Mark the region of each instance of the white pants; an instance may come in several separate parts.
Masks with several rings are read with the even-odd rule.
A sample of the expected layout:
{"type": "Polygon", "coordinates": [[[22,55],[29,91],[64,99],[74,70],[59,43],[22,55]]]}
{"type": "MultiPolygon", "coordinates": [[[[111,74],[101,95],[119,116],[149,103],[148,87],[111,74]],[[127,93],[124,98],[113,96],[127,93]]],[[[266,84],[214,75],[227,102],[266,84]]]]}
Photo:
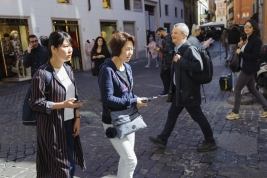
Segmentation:
{"type": "MultiPolygon", "coordinates": [[[[109,139],[117,152],[120,156],[120,158],[118,168],[117,178],[132,178],[133,176],[134,171],[137,164],[137,159],[134,150],[135,137],[135,133],[133,133],[127,136],[122,139],[117,138],[117,137],[109,139]]],[[[113,125],[103,123],[104,130],[105,130],[110,127],[113,127],[113,125]]]]}

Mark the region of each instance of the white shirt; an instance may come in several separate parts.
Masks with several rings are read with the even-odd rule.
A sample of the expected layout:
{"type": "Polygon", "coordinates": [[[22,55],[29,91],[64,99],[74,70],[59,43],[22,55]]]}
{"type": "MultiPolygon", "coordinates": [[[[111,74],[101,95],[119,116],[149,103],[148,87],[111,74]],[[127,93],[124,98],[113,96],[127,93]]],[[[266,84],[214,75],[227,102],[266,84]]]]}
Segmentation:
{"type": "MultiPolygon", "coordinates": [[[[245,46],[246,48],[247,43],[245,44],[241,47],[241,51],[244,52],[245,46]]],[[[243,62],[243,58],[241,58],[240,67],[241,68],[242,68],[243,62]]]]}
{"type": "MultiPolygon", "coordinates": [[[[64,67],[62,66],[60,69],[54,68],[55,72],[56,72],[57,76],[60,80],[64,87],[66,91],[66,99],[73,98],[75,97],[75,87],[71,80],[70,79],[64,67]]],[[[65,108],[64,111],[64,121],[66,121],[74,118],[74,109],[72,108],[65,108]]]]}

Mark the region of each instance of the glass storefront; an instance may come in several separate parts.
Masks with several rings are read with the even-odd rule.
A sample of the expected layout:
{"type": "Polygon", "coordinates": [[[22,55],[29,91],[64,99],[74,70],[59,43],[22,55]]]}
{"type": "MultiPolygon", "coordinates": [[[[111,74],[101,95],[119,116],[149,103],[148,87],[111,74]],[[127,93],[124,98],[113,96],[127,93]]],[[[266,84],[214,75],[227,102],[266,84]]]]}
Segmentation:
{"type": "Polygon", "coordinates": [[[117,30],[116,25],[117,27],[116,22],[100,22],[101,34],[101,35],[106,41],[108,43],[112,36],[112,32],[116,30],[117,30]]]}
{"type": "Polygon", "coordinates": [[[27,19],[12,19],[0,18],[0,40],[1,38],[0,45],[0,79],[2,80],[3,78],[10,77],[23,77],[26,75],[28,75],[25,71],[22,64],[23,60],[23,52],[28,49],[27,48],[28,45],[27,38],[29,34],[28,23],[27,19]]]}
{"type": "Polygon", "coordinates": [[[81,55],[81,51],[79,37],[79,30],[78,21],[60,20],[53,20],[53,29],[54,31],[58,30],[66,32],[70,35],[73,41],[73,51],[72,58],[70,62],[67,63],[72,66],[73,70],[83,70],[82,63],[81,55]]]}

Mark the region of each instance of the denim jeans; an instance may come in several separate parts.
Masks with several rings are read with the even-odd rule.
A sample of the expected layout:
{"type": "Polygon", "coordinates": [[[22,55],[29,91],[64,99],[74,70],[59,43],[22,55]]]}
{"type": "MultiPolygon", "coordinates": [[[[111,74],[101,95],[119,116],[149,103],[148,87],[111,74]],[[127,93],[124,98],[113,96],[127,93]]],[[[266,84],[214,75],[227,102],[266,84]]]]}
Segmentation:
{"type": "MultiPolygon", "coordinates": [[[[134,171],[137,164],[137,159],[134,150],[135,137],[135,133],[133,133],[128,135],[122,139],[117,138],[117,137],[109,139],[111,143],[117,152],[120,156],[120,158],[118,168],[117,178],[132,178],[133,176],[134,171]]],[[[106,131],[107,128],[112,127],[114,126],[112,125],[103,123],[104,130],[106,131]]]]}
{"type": "Polygon", "coordinates": [[[237,115],[239,112],[240,105],[241,99],[241,90],[245,87],[243,86],[247,86],[248,89],[250,93],[252,93],[258,100],[262,105],[264,111],[267,111],[267,102],[266,100],[260,92],[256,89],[255,84],[254,74],[250,75],[245,74],[243,71],[241,71],[236,82],[236,84],[234,90],[235,97],[234,106],[232,110],[232,112],[236,113],[237,115]]]}
{"type": "Polygon", "coordinates": [[[214,142],[213,133],[212,131],[209,123],[202,111],[201,107],[200,106],[184,107],[177,107],[176,104],[176,95],[177,94],[173,93],[173,100],[170,108],[168,112],[168,116],[163,130],[159,136],[160,138],[167,141],[172,132],[176,124],[176,122],[180,113],[181,113],[184,108],[187,110],[193,120],[198,123],[203,134],[206,142],[214,142]]]}
{"type": "Polygon", "coordinates": [[[70,166],[71,177],[73,178],[75,171],[75,163],[73,159],[74,143],[73,131],[74,121],[73,119],[65,121],[64,122],[65,132],[66,136],[66,140],[68,151],[68,158],[70,166]]]}

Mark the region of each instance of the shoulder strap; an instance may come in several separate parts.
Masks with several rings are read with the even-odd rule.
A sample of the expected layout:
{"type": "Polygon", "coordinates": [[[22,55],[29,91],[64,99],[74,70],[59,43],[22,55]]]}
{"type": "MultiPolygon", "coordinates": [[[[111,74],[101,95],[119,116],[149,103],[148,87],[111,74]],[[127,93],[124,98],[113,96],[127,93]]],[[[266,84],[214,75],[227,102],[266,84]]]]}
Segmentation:
{"type": "Polygon", "coordinates": [[[186,43],[184,43],[182,47],[178,50],[178,54],[182,56],[183,56],[184,52],[186,51],[189,46],[190,48],[190,44],[186,43]]]}
{"type": "Polygon", "coordinates": [[[49,66],[45,65],[41,66],[40,68],[44,70],[45,74],[45,97],[48,98],[49,92],[51,87],[52,75],[52,70],[49,66]]]}

